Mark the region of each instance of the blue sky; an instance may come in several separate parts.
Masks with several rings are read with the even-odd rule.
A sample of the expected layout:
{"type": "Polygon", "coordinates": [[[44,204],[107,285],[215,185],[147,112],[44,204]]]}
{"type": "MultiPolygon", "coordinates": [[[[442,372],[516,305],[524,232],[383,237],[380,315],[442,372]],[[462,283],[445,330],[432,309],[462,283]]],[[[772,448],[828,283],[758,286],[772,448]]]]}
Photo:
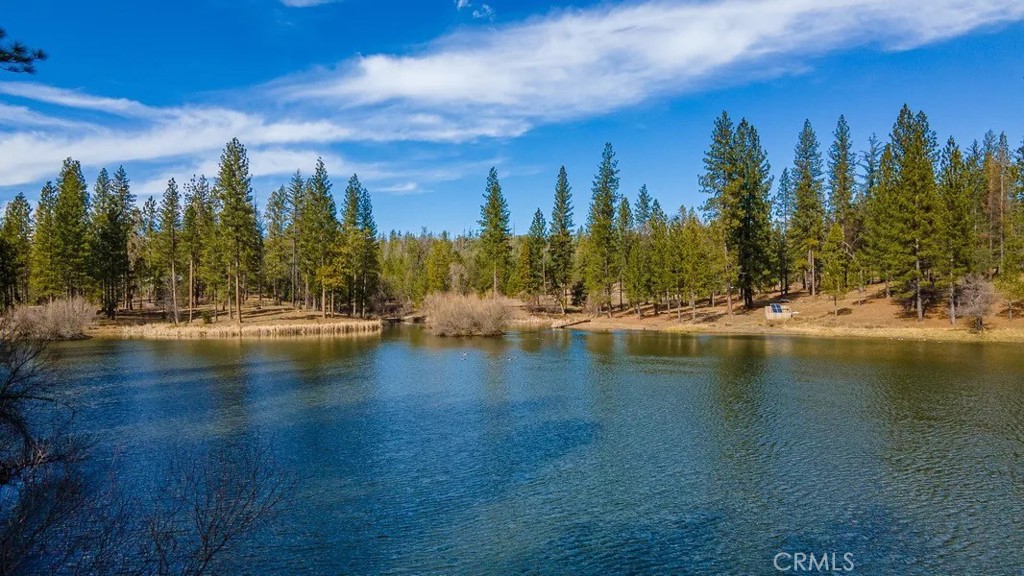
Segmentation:
{"type": "Polygon", "coordinates": [[[644,182],[667,209],[703,202],[696,183],[714,118],[724,109],[737,118],[746,116],[758,127],[775,173],[788,164],[803,118],[810,118],[826,148],[837,117],[845,113],[859,149],[873,131],[884,137],[903,102],[927,112],[941,140],[951,135],[966,144],[990,129],[1007,132],[1016,147],[1024,134],[1024,3],[1019,0],[775,0],[631,1],[617,3],[453,0],[398,2],[291,0],[215,0],[162,3],[127,0],[0,2],[0,24],[14,37],[51,53],[35,76],[0,75],[0,204],[21,190],[34,200],[43,181],[54,178],[64,156],[79,158],[90,182],[100,168],[124,164],[140,198],[160,192],[171,175],[180,182],[195,173],[215,174],[220,148],[236,135],[249,147],[257,198],[262,200],[297,168],[308,174],[318,156],[323,156],[338,193],[351,173],[357,171],[373,196],[380,229],[464,231],[475,227],[488,167],[497,166],[517,231],[524,232],[537,206],[549,214],[556,171],[565,164],[575,193],[577,223],[584,222],[592,179],[604,141],[613,142],[619,159],[623,192],[632,197],[644,182]]]}

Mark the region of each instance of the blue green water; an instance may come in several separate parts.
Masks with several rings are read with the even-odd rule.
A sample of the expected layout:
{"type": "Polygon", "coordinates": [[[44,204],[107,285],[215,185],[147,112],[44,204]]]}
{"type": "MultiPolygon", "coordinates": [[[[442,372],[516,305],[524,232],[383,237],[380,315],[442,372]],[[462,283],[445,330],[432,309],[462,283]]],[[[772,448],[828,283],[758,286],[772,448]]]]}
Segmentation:
{"type": "Polygon", "coordinates": [[[76,419],[81,429],[96,435],[96,454],[131,478],[147,476],[177,445],[213,445],[258,432],[272,441],[278,457],[298,478],[296,492],[271,528],[252,545],[233,551],[237,571],[260,574],[778,574],[772,561],[779,552],[852,554],[855,574],[1024,574],[1024,363],[1019,346],[745,337],[710,337],[633,333],[521,332],[498,339],[441,340],[414,329],[396,329],[368,339],[171,342],[93,340],[65,345],[64,377],[82,402],[76,419]]]}

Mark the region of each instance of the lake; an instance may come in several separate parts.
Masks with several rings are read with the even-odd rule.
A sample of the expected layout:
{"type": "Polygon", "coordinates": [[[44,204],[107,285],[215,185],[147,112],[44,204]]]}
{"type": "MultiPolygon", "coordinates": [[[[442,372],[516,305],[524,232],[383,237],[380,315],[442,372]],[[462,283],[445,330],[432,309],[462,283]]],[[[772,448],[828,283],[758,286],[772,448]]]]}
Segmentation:
{"type": "Polygon", "coordinates": [[[497,339],[437,339],[416,328],[396,328],[366,339],[290,339],[255,341],[141,341],[95,340],[63,344],[65,377],[81,402],[77,426],[97,436],[97,459],[110,460],[129,477],[144,477],[181,443],[213,445],[256,432],[272,440],[277,455],[299,478],[296,493],[269,533],[237,560],[249,574],[664,574],[775,574],[779,553],[806,553],[851,555],[855,574],[1021,574],[1024,569],[1024,359],[1018,345],[904,342],[777,337],[701,336],[641,333],[519,332],[497,339]]]}

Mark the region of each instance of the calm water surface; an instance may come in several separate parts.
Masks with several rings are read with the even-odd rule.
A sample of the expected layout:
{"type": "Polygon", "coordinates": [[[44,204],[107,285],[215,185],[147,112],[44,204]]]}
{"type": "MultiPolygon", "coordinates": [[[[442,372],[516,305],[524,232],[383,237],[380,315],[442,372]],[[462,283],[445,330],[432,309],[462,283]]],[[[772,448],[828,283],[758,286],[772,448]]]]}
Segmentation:
{"type": "Polygon", "coordinates": [[[86,403],[78,412],[79,426],[97,435],[99,455],[130,476],[143,477],[181,443],[212,445],[257,432],[272,439],[279,456],[299,477],[297,494],[270,534],[242,558],[239,570],[255,574],[552,574],[776,574],[772,558],[781,551],[853,553],[856,574],[1024,574],[1024,359],[1019,346],[745,337],[524,332],[497,339],[440,340],[412,328],[364,339],[185,342],[87,341],[65,346],[67,375],[86,403]]]}

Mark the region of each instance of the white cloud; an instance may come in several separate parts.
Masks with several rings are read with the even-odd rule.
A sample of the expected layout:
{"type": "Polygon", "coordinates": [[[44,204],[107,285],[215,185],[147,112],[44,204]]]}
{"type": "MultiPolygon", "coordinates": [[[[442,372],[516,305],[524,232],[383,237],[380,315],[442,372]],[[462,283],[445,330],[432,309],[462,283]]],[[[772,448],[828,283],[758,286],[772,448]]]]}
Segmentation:
{"type": "Polygon", "coordinates": [[[298,8],[311,7],[336,2],[340,0],[280,0],[282,4],[288,7],[294,7],[298,8]]]}
{"type": "MultiPolygon", "coordinates": [[[[538,125],[605,114],[649,99],[696,91],[716,82],[780,74],[813,61],[814,56],[854,47],[875,46],[895,51],[961,35],[978,28],[1024,19],[1024,2],[1011,0],[709,0],[700,2],[658,1],[554,12],[519,23],[484,29],[462,29],[410,54],[371,54],[327,68],[281,78],[266,85],[244,90],[233,100],[243,105],[155,107],[137,101],[24,82],[0,82],[0,94],[46,108],[0,103],[0,186],[36,182],[52,175],[64,157],[75,156],[89,168],[135,162],[149,167],[150,175],[210,166],[227,140],[237,135],[253,152],[253,169],[265,175],[286,174],[343,143],[411,141],[445,143],[518,136],[538,125]]],[[[415,182],[439,182],[459,175],[393,164],[357,167],[396,194],[421,190],[415,182]]],[[[481,10],[487,5],[454,0],[457,10],[481,10]]],[[[314,5],[325,0],[281,0],[288,5],[314,5]]]]}
{"type": "Polygon", "coordinates": [[[90,110],[131,117],[144,117],[158,115],[159,111],[135,101],[121,98],[110,98],[93,96],[76,91],[53,87],[41,84],[28,82],[0,82],[0,94],[24,98],[40,102],[66,107],[90,110]]]}
{"type": "Polygon", "coordinates": [[[494,30],[465,29],[440,39],[422,52],[410,55],[371,54],[314,77],[299,78],[281,91],[290,100],[353,106],[385,105],[440,114],[448,120],[484,112],[535,123],[600,114],[656,96],[697,90],[725,73],[801,59],[849,47],[877,44],[887,49],[903,49],[958,35],[982,26],[1024,18],[1024,2],[1012,0],[720,0],[711,2],[653,2],[560,12],[494,30]]]}
{"type": "Polygon", "coordinates": [[[479,5],[479,7],[474,9],[472,13],[473,18],[480,19],[486,19],[493,20],[494,15],[495,13],[492,7],[485,3],[483,3],[479,5]]]}

